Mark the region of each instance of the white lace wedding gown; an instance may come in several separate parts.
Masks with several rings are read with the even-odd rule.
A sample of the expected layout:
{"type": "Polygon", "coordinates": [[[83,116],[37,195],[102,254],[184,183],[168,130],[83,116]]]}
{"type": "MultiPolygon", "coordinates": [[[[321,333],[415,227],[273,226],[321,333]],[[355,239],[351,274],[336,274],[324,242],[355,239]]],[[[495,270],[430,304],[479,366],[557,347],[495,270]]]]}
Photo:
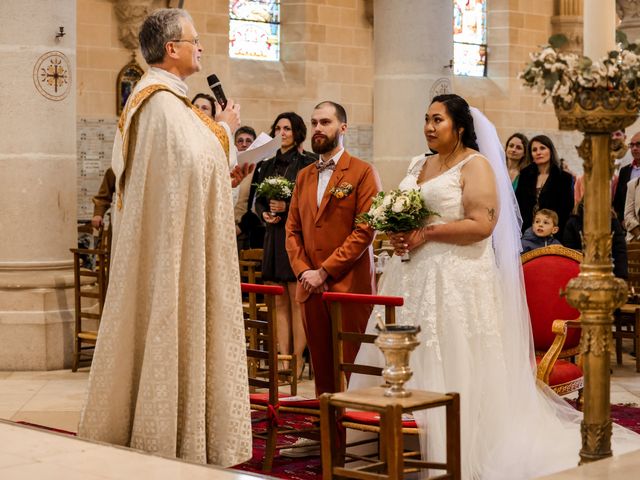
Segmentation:
{"type": "MultiPolygon", "coordinates": [[[[405,305],[397,310],[397,323],[421,326],[420,344],[411,355],[412,378],[407,387],[436,392],[459,392],[461,396],[461,426],[463,479],[525,479],[576,466],[579,460],[581,415],[545,386],[537,385],[525,350],[521,355],[520,367],[514,368],[507,359],[513,352],[509,340],[502,337],[502,321],[511,321],[503,311],[503,290],[496,265],[491,237],[467,246],[429,242],[412,251],[408,263],[395,256],[389,261],[380,282],[379,295],[403,296],[405,305]]],[[[427,206],[440,214],[429,219],[432,224],[446,223],[464,219],[460,173],[464,165],[480,154],[474,154],[440,175],[419,185],[416,180],[427,158],[414,161],[400,185],[402,189],[420,189],[427,206]]],[[[432,461],[445,460],[445,429],[443,408],[425,412],[416,412],[416,419],[424,434],[420,436],[423,452],[432,461]]],[[[640,448],[640,436],[620,428],[615,430],[614,453],[640,448]]],[[[374,345],[363,345],[356,362],[384,365],[384,358],[374,345]]],[[[373,377],[354,375],[348,389],[359,388],[381,383],[373,377]]],[[[374,309],[367,331],[374,334],[375,318],[380,309],[374,309]]]]}

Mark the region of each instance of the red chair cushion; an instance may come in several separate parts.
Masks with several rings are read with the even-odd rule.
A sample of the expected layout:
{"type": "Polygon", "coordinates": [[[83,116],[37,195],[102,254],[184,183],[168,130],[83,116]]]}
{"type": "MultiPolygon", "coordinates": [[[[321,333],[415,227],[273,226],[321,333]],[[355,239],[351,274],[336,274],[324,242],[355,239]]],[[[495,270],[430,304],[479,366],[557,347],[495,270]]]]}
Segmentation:
{"type": "MultiPolygon", "coordinates": [[[[262,405],[267,405],[269,400],[269,394],[267,393],[253,393],[249,395],[250,401],[251,404],[262,405]]],[[[284,394],[279,394],[278,397],[280,398],[288,396],[284,394]]]]}
{"type": "MultiPolygon", "coordinates": [[[[551,372],[549,380],[549,386],[552,387],[570,382],[583,376],[583,370],[577,365],[565,360],[557,360],[551,372]]],[[[542,358],[537,356],[536,361],[539,364],[542,358]]]]}
{"type": "MultiPolygon", "coordinates": [[[[376,413],[372,412],[350,411],[346,411],[342,417],[342,421],[362,423],[364,424],[377,426],[380,422],[380,415],[376,413]]],[[[417,425],[414,419],[409,415],[403,414],[402,425],[403,428],[417,428],[417,425]]]]}
{"type": "Polygon", "coordinates": [[[281,400],[280,405],[283,407],[294,407],[298,408],[319,409],[320,407],[318,399],[306,399],[304,400],[281,400]]]}
{"type": "MultiPolygon", "coordinates": [[[[287,399],[291,396],[281,393],[278,396],[280,400],[279,403],[281,407],[291,407],[315,409],[319,409],[319,399],[300,399],[282,400],[287,399]]],[[[260,405],[268,405],[269,396],[268,393],[254,393],[249,395],[251,404],[260,405]]]]}
{"type": "MultiPolygon", "coordinates": [[[[568,281],[579,274],[579,263],[572,259],[557,255],[545,255],[530,260],[523,265],[524,277],[527,301],[530,314],[535,350],[540,351],[547,351],[553,342],[555,335],[551,330],[553,321],[558,319],[571,320],[578,318],[580,314],[578,310],[568,305],[564,297],[560,297],[560,291],[565,289],[568,281]]],[[[570,349],[578,346],[580,337],[580,329],[569,328],[564,349],[570,349]]]]}

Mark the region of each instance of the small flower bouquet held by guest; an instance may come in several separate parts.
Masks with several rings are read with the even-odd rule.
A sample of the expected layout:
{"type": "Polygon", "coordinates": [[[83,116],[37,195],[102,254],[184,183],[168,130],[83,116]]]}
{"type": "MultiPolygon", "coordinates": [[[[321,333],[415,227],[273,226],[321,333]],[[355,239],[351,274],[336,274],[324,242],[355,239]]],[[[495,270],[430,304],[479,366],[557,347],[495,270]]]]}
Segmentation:
{"type": "MultiPolygon", "coordinates": [[[[291,198],[295,183],[284,177],[278,176],[272,176],[264,179],[261,183],[256,184],[256,197],[263,197],[269,200],[276,200],[287,201],[291,198]]],[[[277,215],[277,213],[272,211],[271,215],[277,215]]]]}
{"type": "MultiPolygon", "coordinates": [[[[438,214],[427,207],[419,190],[405,190],[398,189],[387,192],[379,192],[374,198],[369,211],[358,216],[356,221],[367,224],[374,229],[381,232],[390,233],[406,232],[423,226],[424,221],[427,217],[438,214]]],[[[406,254],[402,257],[402,261],[408,261],[410,257],[406,254]]]]}
{"type": "Polygon", "coordinates": [[[273,177],[269,177],[263,180],[260,184],[256,184],[256,196],[260,197],[264,197],[270,200],[290,200],[295,183],[283,177],[275,176],[273,177]]]}

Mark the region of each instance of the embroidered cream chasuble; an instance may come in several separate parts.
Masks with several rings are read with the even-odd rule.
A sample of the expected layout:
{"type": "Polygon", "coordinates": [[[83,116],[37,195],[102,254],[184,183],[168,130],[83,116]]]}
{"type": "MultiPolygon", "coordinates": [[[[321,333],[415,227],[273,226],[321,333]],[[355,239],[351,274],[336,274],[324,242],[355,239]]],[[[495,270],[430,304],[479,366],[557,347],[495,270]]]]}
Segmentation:
{"type": "Polygon", "coordinates": [[[195,462],[231,466],[251,458],[252,445],[244,333],[228,154],[229,141],[221,124],[207,123],[189,107],[185,82],[163,70],[152,68],[135,87],[123,114],[114,145],[113,167],[117,178],[117,202],[109,286],[89,380],[88,395],[80,419],[79,436],[195,462]]]}

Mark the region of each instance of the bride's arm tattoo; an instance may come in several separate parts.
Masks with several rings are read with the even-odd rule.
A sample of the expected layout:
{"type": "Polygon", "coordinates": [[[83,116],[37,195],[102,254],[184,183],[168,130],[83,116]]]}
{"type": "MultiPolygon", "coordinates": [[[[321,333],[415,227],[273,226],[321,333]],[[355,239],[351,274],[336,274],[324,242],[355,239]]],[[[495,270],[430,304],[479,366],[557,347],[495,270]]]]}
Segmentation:
{"type": "Polygon", "coordinates": [[[487,210],[489,219],[492,223],[495,219],[496,215],[496,209],[494,208],[488,208],[487,210]]]}

